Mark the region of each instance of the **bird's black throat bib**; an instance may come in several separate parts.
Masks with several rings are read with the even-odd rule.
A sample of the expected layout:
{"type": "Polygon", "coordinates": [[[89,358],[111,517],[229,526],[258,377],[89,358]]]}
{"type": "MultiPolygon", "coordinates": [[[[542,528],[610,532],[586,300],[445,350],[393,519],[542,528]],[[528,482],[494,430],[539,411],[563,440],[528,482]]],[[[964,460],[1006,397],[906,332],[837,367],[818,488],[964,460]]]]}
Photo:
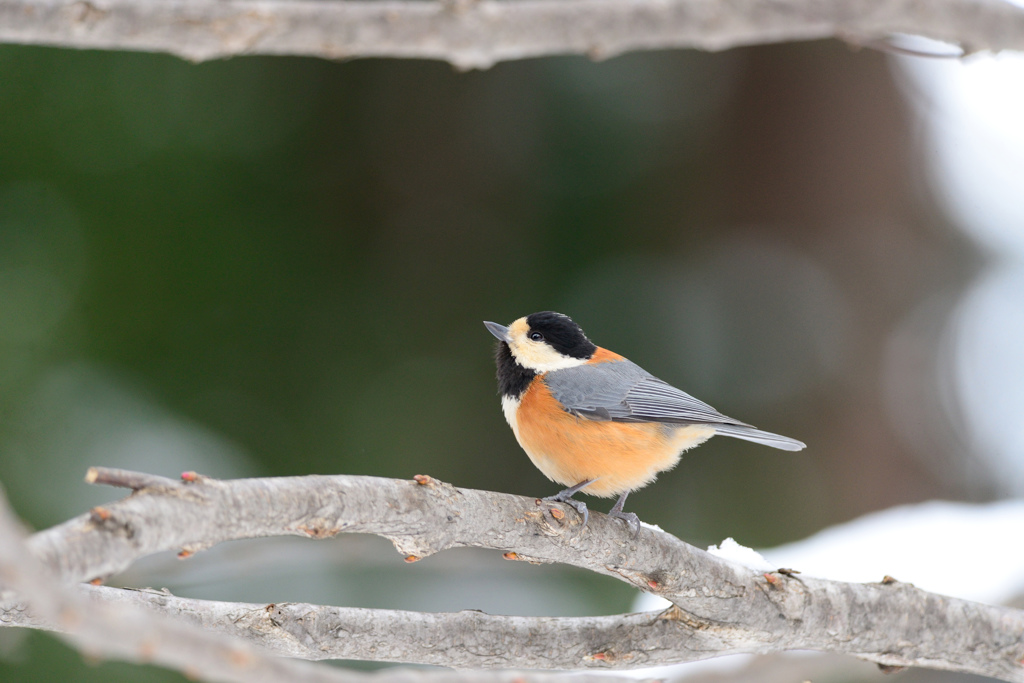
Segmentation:
{"type": "Polygon", "coordinates": [[[537,373],[520,365],[514,358],[507,343],[499,341],[496,348],[497,377],[500,395],[518,400],[526,390],[537,373]]]}

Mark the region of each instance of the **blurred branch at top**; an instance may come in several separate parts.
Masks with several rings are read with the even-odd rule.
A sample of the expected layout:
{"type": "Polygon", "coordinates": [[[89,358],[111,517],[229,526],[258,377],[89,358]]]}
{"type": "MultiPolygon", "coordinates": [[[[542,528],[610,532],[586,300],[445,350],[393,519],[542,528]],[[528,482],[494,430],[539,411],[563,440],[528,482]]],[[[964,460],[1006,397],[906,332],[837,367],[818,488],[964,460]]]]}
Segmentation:
{"type": "Polygon", "coordinates": [[[141,0],[0,0],[0,41],[81,48],[167,52],[196,62],[242,54],[306,55],[337,59],[378,56],[441,59],[463,69],[491,67],[495,62],[554,54],[586,54],[598,59],[633,50],[663,48],[720,50],[746,45],[837,37],[864,46],[900,32],[958,44],[966,51],[1024,49],[1024,9],[1000,0],[936,0],[926,3],[909,0],[783,0],[766,4],[757,0],[510,0],[376,1],[304,0],[169,0],[157,3],[141,0]]]}

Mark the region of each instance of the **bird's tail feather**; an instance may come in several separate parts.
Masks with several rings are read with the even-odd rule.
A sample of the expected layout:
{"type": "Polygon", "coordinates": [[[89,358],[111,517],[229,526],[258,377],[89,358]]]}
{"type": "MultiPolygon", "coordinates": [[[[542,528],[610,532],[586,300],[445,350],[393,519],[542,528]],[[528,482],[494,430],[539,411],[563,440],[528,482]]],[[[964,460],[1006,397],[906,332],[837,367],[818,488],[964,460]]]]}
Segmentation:
{"type": "Polygon", "coordinates": [[[716,434],[737,438],[788,451],[798,451],[803,449],[807,446],[800,441],[776,434],[760,430],[752,427],[735,425],[716,425],[716,434]]]}

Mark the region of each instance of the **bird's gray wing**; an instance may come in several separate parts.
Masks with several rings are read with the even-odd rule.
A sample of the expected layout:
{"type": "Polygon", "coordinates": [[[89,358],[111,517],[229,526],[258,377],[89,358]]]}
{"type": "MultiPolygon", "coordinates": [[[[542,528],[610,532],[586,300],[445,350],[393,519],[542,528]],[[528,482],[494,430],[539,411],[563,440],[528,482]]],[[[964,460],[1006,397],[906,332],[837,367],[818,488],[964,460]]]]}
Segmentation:
{"type": "Polygon", "coordinates": [[[544,380],[555,398],[572,414],[591,420],[629,422],[657,422],[673,424],[712,424],[717,434],[741,439],[788,451],[799,451],[806,445],[795,439],[760,430],[720,413],[707,404],[651,375],[630,361],[623,360],[582,366],[549,372],[544,375],[544,380]]]}
{"type": "Polygon", "coordinates": [[[622,360],[574,367],[545,373],[544,380],[554,396],[570,413],[593,420],[632,422],[658,422],[680,424],[721,424],[748,426],[741,422],[723,415],[707,404],[655,377],[630,361],[622,360]]]}

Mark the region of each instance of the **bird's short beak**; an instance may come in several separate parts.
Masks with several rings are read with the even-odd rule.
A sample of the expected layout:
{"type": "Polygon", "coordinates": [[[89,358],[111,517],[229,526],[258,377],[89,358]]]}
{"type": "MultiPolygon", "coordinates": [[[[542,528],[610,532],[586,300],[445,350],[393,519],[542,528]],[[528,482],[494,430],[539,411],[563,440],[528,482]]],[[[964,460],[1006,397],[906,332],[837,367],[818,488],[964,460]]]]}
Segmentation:
{"type": "Polygon", "coordinates": [[[509,329],[505,326],[492,322],[484,321],[484,324],[491,333],[494,336],[501,341],[508,343],[510,340],[509,329]]]}

